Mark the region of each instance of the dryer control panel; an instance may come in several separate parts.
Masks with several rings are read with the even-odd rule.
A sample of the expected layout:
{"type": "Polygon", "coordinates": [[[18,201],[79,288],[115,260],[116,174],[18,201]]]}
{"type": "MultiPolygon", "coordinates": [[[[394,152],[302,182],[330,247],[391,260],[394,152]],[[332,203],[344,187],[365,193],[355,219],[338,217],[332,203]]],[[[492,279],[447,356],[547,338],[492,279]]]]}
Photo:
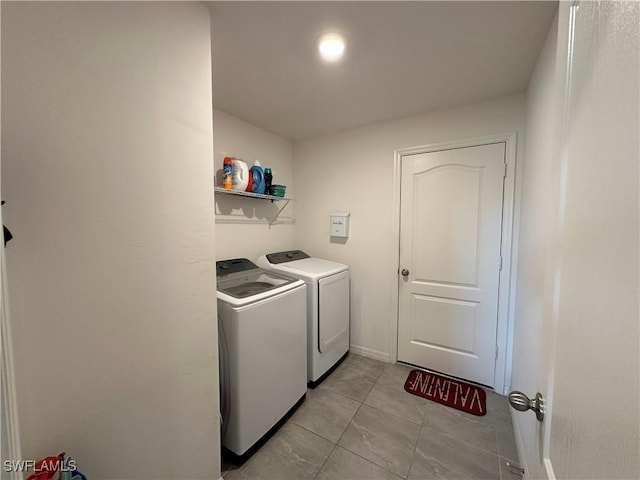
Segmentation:
{"type": "Polygon", "coordinates": [[[267,260],[272,264],[277,264],[299,260],[303,259],[310,258],[310,256],[304,252],[300,250],[292,250],[290,251],[286,251],[268,254],[266,256],[267,260]]]}

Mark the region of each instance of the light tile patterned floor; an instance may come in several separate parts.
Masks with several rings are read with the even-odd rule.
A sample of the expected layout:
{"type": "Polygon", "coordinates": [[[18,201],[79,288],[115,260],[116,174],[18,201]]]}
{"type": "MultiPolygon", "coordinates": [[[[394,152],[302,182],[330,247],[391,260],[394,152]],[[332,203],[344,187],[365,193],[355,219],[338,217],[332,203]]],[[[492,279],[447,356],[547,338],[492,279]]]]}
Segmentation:
{"type": "Polygon", "coordinates": [[[307,399],[282,428],[240,468],[223,460],[223,475],[226,480],[240,479],[299,480],[325,480],[474,479],[516,480],[521,477],[506,466],[505,460],[518,461],[511,420],[506,399],[487,390],[487,415],[479,418],[406,393],[402,387],[411,368],[398,364],[392,365],[351,354],[317,389],[307,391],[307,399]]]}

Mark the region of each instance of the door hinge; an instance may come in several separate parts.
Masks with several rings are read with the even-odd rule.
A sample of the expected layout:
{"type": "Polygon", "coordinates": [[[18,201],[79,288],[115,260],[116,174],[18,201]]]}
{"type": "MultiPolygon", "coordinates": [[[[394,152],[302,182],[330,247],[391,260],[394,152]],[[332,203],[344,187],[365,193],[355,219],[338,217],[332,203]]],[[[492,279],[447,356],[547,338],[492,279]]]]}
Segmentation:
{"type": "Polygon", "coordinates": [[[507,176],[507,165],[505,162],[504,167],[504,173],[503,177],[506,178],[507,176]]]}
{"type": "Polygon", "coordinates": [[[500,346],[496,345],[495,352],[495,358],[497,361],[498,357],[499,347],[500,346]]]}
{"type": "Polygon", "coordinates": [[[499,265],[499,271],[502,271],[503,267],[503,258],[504,257],[500,256],[499,265]]]}

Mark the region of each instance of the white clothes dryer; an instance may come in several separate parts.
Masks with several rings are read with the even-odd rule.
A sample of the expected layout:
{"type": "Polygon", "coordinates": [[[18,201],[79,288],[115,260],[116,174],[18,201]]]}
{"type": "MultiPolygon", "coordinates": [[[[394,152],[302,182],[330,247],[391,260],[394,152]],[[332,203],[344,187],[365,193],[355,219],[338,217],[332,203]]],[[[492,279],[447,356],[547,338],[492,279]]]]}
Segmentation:
{"type": "Polygon", "coordinates": [[[308,383],[314,389],[348,354],[350,342],[350,291],[348,265],[318,258],[314,258],[299,250],[292,250],[263,255],[256,261],[260,267],[277,271],[303,280],[307,287],[307,322],[308,340],[307,353],[308,383]]]}
{"type": "Polygon", "coordinates": [[[248,457],[264,438],[277,429],[284,419],[306,397],[307,383],[306,350],[307,346],[306,317],[306,286],[303,281],[280,273],[261,269],[247,259],[216,261],[219,332],[222,429],[222,445],[241,461],[248,457]]]}

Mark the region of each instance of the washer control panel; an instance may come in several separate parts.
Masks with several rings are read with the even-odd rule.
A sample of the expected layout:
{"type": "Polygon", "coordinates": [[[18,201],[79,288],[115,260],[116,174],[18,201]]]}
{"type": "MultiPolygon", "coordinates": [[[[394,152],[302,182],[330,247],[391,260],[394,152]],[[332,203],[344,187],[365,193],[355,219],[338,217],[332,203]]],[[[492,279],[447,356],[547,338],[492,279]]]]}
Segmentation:
{"type": "Polygon", "coordinates": [[[217,276],[223,276],[243,271],[257,269],[257,265],[245,258],[236,258],[238,259],[233,259],[216,261],[216,272],[217,276]]]}

